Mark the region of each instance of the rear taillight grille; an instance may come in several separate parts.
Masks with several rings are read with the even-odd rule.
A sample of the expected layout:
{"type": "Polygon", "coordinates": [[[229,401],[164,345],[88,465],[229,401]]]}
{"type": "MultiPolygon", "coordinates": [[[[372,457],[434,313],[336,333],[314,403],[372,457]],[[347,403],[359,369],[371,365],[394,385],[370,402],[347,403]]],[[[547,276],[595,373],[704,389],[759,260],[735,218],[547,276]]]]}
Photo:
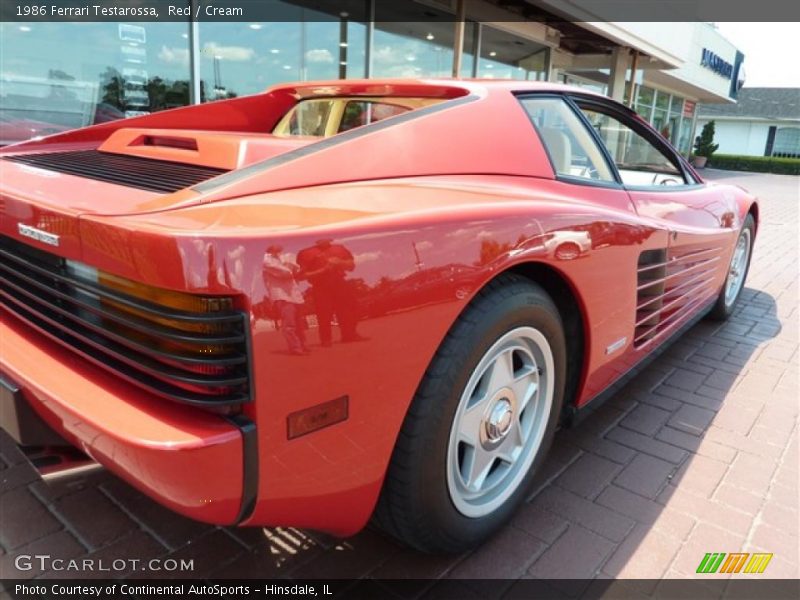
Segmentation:
{"type": "Polygon", "coordinates": [[[13,161],[48,170],[135,188],[162,193],[171,193],[194,185],[227,172],[228,170],[169,161],[90,150],[80,151],[50,152],[4,156],[3,160],[13,161]]]}
{"type": "Polygon", "coordinates": [[[199,313],[160,306],[97,283],[83,280],[70,273],[64,260],[3,237],[0,241],[0,295],[3,307],[50,337],[74,350],[91,362],[156,395],[173,400],[196,405],[226,406],[250,400],[249,347],[245,313],[233,310],[199,313]]]}

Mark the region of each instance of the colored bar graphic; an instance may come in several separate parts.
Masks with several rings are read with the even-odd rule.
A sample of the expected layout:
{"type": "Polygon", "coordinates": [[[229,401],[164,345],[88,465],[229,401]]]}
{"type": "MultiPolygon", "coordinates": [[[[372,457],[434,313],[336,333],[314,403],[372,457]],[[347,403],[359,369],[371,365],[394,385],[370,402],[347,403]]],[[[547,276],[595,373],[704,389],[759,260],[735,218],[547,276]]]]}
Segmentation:
{"type": "Polygon", "coordinates": [[[730,553],[722,566],[720,572],[723,573],[737,573],[740,571],[749,555],[748,553],[730,553]]]}
{"type": "Polygon", "coordinates": [[[770,561],[773,555],[772,553],[753,553],[744,571],[746,573],[763,573],[770,561]]]}
{"type": "Polygon", "coordinates": [[[696,573],[705,573],[707,564],[709,561],[712,554],[707,552],[699,565],[696,570],[696,573]]]}
{"type": "Polygon", "coordinates": [[[715,561],[713,565],[710,569],[710,573],[716,573],[726,555],[726,553],[719,553],[718,557],[715,561]]]}
{"type": "Polygon", "coordinates": [[[723,573],[741,573],[744,566],[743,573],[752,574],[762,574],[773,557],[773,553],[756,553],[752,554],[746,553],[706,553],[697,568],[696,573],[708,574],[723,573]]]}
{"type": "Polygon", "coordinates": [[[704,557],[697,569],[696,573],[716,573],[720,565],[726,554],[724,553],[707,553],[704,557]]]}

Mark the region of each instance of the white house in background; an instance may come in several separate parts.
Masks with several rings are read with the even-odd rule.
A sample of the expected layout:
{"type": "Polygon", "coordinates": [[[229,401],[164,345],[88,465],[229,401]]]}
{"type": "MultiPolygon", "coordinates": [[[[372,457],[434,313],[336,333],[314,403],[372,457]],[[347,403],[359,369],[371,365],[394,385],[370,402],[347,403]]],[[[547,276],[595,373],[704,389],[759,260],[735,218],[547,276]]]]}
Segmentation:
{"type": "Polygon", "coordinates": [[[800,88],[744,88],[739,91],[737,104],[706,104],[698,106],[697,129],[698,135],[704,125],[711,120],[715,121],[715,143],[720,144],[717,153],[752,156],[766,156],[800,158],[800,88]]]}

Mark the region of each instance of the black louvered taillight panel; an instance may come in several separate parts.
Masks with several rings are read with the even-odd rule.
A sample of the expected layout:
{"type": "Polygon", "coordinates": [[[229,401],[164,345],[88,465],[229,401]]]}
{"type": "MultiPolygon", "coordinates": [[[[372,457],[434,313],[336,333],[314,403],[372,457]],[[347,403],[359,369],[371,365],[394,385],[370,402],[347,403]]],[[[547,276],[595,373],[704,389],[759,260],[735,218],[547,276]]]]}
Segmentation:
{"type": "Polygon", "coordinates": [[[206,167],[176,162],[103,152],[96,150],[84,150],[82,151],[50,152],[6,156],[2,159],[29,165],[48,170],[155,192],[170,193],[189,187],[227,172],[225,169],[206,167]]]}
{"type": "Polygon", "coordinates": [[[210,312],[193,312],[163,306],[76,276],[69,270],[67,261],[0,235],[0,305],[38,330],[75,351],[89,361],[158,396],[185,403],[209,406],[227,406],[250,401],[249,339],[245,313],[227,308],[210,312]]]}

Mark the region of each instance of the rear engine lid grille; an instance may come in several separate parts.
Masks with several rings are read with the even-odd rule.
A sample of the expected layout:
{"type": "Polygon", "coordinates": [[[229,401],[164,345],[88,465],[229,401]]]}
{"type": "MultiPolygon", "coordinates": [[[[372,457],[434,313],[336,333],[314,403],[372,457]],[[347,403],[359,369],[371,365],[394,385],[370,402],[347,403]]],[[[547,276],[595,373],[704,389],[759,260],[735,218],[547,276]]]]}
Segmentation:
{"type": "Polygon", "coordinates": [[[226,169],[200,166],[171,161],[103,152],[96,150],[50,152],[4,156],[3,160],[25,164],[43,169],[154,192],[167,193],[175,192],[228,172],[226,169]]]}
{"type": "MultiPolygon", "coordinates": [[[[95,282],[76,275],[69,262],[0,235],[0,306],[51,338],[70,348],[92,363],[157,396],[184,403],[214,407],[236,405],[250,400],[249,340],[245,313],[229,308],[215,308],[207,312],[190,311],[157,304],[123,292],[106,283],[102,273],[95,282]]],[[[220,297],[192,297],[212,304],[220,302],[220,297]]]]}

